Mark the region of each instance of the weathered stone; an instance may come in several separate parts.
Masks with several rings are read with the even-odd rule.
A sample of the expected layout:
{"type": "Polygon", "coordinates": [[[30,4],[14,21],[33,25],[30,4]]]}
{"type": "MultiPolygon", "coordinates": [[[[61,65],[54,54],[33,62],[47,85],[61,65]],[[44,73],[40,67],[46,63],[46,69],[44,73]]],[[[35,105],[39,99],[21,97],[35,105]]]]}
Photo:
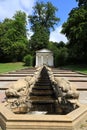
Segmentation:
{"type": "Polygon", "coordinates": [[[15,97],[18,97],[22,95],[25,95],[26,94],[26,90],[28,87],[28,82],[24,79],[19,79],[19,80],[10,85],[9,89],[5,90],[7,91],[5,92],[7,97],[13,97],[11,96],[15,97]]]}
{"type": "Polygon", "coordinates": [[[29,83],[32,77],[30,76],[26,76],[25,78],[25,82],[26,81],[29,83]]]}
{"type": "Polygon", "coordinates": [[[55,78],[56,82],[57,82],[57,86],[62,89],[63,92],[65,92],[65,96],[69,98],[69,97],[72,98],[70,97],[78,99],[79,95],[79,93],[76,89],[75,86],[65,79],[63,78],[55,78]]]}
{"type": "MultiPolygon", "coordinates": [[[[68,100],[71,99],[78,99],[79,95],[79,94],[76,89],[75,86],[74,86],[67,80],[63,78],[55,77],[54,76],[52,71],[49,67],[45,66],[40,66],[42,67],[37,68],[35,73],[33,77],[29,76],[28,76],[23,79],[21,79],[10,85],[10,88],[7,90],[6,91],[7,100],[9,104],[10,104],[13,109],[14,107],[17,112],[17,109],[19,114],[19,110],[21,114],[21,110],[22,110],[24,109],[20,109],[24,106],[26,106],[30,109],[31,106],[30,99],[33,100],[33,98],[30,98],[30,94],[32,93],[33,88],[38,81],[42,73],[43,72],[43,75],[46,71],[47,76],[49,80],[49,82],[51,82],[51,87],[53,88],[53,92],[55,96],[55,100],[53,98],[54,102],[56,100],[56,113],[60,113],[60,111],[65,113],[67,113],[72,110],[76,108],[77,106],[76,102],[72,103],[72,102],[68,100]],[[11,97],[13,97],[17,99],[12,102],[11,101],[11,97]],[[45,70],[43,71],[41,70],[45,70]],[[9,98],[10,96],[10,100],[9,98]]],[[[47,99],[48,101],[49,103],[49,99],[47,99]]],[[[36,97],[35,97],[36,99],[38,98],[36,97]]],[[[49,84],[50,86],[50,83],[48,83],[49,84]]],[[[43,80],[42,81],[43,83],[43,80]]]]}
{"type": "Polygon", "coordinates": [[[55,76],[55,79],[57,83],[58,87],[60,87],[64,93],[65,92],[66,92],[71,89],[70,82],[63,78],[57,78],[59,77],[56,78],[55,76]]]}
{"type": "Polygon", "coordinates": [[[30,96],[29,98],[29,94],[32,90],[32,88],[35,84],[35,83],[38,79],[40,74],[41,68],[40,66],[39,69],[38,68],[36,72],[35,72],[33,77],[29,76],[28,76],[23,79],[19,79],[19,80],[11,84],[10,83],[9,89],[7,89],[5,93],[7,98],[6,99],[8,103],[8,108],[11,106],[12,111],[16,113],[23,113],[27,112],[27,108],[28,108],[28,112],[31,106],[31,104],[29,100],[30,96]]]}

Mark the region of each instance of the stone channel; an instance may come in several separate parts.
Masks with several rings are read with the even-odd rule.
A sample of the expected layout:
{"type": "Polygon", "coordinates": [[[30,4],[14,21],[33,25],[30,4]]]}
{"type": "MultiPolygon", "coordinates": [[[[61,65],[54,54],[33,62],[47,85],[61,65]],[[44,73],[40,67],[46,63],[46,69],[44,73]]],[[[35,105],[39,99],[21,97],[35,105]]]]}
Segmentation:
{"type": "MultiPolygon", "coordinates": [[[[87,75],[86,75],[79,73],[69,70],[62,69],[52,68],[53,73],[55,77],[63,77],[71,82],[76,86],[78,91],[79,91],[80,94],[79,101],[84,104],[87,104],[87,75]]],[[[4,101],[5,95],[5,91],[8,87],[10,83],[14,82],[21,78],[23,78],[27,76],[33,76],[35,71],[35,68],[29,68],[20,70],[16,71],[13,71],[8,73],[2,74],[0,74],[0,102],[4,101]]]]}

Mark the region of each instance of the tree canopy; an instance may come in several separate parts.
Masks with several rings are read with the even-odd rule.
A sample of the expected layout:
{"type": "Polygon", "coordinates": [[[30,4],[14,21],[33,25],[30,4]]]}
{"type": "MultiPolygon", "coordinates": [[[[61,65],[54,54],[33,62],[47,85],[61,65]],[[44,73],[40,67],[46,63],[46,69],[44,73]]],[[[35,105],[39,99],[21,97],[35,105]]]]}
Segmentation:
{"type": "Polygon", "coordinates": [[[14,61],[20,60],[22,59],[26,51],[26,45],[28,41],[27,42],[26,27],[26,14],[24,12],[18,11],[13,17],[12,19],[4,19],[4,21],[0,23],[0,60],[3,61],[11,61],[16,60],[14,61]]]}
{"type": "Polygon", "coordinates": [[[48,41],[49,41],[50,29],[54,29],[54,25],[58,23],[59,19],[59,18],[56,17],[56,14],[57,8],[53,6],[50,2],[47,2],[46,4],[43,2],[36,2],[36,4],[33,8],[34,11],[33,14],[28,16],[30,24],[31,24],[31,29],[33,32],[34,33],[32,37],[31,38],[30,44],[31,48],[31,49],[35,51],[44,47],[47,47],[48,41]]]}
{"type": "Polygon", "coordinates": [[[80,61],[83,60],[85,62],[87,62],[87,57],[86,59],[87,55],[87,4],[86,6],[87,1],[83,0],[78,0],[79,7],[72,9],[70,13],[69,12],[69,17],[65,23],[64,23],[62,27],[63,27],[62,32],[63,33],[66,35],[69,41],[68,46],[70,50],[70,53],[72,57],[76,58],[77,62],[79,59],[80,61]]]}
{"type": "Polygon", "coordinates": [[[78,2],[78,6],[87,6],[87,0],[75,0],[78,2]]]}
{"type": "Polygon", "coordinates": [[[26,27],[27,23],[26,19],[26,15],[24,12],[18,11],[16,12],[12,18],[12,19],[5,18],[3,22],[0,22],[0,62],[17,61],[22,61],[23,57],[24,59],[24,61],[28,62],[28,64],[33,64],[33,62],[35,51],[40,49],[45,48],[52,50],[54,54],[54,58],[55,66],[58,66],[59,64],[59,60],[57,59],[60,59],[60,63],[61,65],[65,63],[66,60],[68,55],[68,51],[64,43],[62,42],[59,43],[49,42],[50,31],[55,29],[55,25],[57,25],[60,19],[56,17],[56,12],[58,9],[51,4],[53,3],[47,2],[48,3],[40,2],[36,2],[36,4],[33,8],[33,14],[28,16],[29,24],[30,22],[31,30],[33,31],[33,35],[32,35],[30,40],[27,39],[27,29],[26,27]]]}

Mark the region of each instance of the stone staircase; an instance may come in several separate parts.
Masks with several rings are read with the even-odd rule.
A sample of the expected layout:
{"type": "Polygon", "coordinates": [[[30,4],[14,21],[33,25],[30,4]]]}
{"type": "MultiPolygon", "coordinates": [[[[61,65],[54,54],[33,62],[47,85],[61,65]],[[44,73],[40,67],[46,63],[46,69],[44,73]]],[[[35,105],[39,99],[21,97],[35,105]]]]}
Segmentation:
{"type": "Polygon", "coordinates": [[[52,88],[50,80],[46,70],[45,69],[44,67],[41,72],[40,76],[34,87],[32,88],[32,92],[30,94],[30,99],[32,103],[32,111],[45,111],[49,114],[50,114],[54,113],[55,109],[55,104],[54,106],[55,102],[55,97],[54,92],[52,88]]]}

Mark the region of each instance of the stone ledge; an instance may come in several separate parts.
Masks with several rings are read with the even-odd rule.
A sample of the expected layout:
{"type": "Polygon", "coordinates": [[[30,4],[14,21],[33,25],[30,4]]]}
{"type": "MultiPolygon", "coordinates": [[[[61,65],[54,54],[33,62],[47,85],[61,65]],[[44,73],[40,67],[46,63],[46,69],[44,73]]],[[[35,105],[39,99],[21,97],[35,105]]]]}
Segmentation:
{"type": "Polygon", "coordinates": [[[85,105],[80,106],[79,108],[66,115],[35,115],[23,114],[25,115],[21,114],[15,114],[13,113],[2,104],[0,104],[0,125],[2,126],[3,130],[35,130],[33,129],[38,130],[52,130],[50,129],[55,130],[77,130],[79,126],[87,116],[87,106],[85,105]]]}

